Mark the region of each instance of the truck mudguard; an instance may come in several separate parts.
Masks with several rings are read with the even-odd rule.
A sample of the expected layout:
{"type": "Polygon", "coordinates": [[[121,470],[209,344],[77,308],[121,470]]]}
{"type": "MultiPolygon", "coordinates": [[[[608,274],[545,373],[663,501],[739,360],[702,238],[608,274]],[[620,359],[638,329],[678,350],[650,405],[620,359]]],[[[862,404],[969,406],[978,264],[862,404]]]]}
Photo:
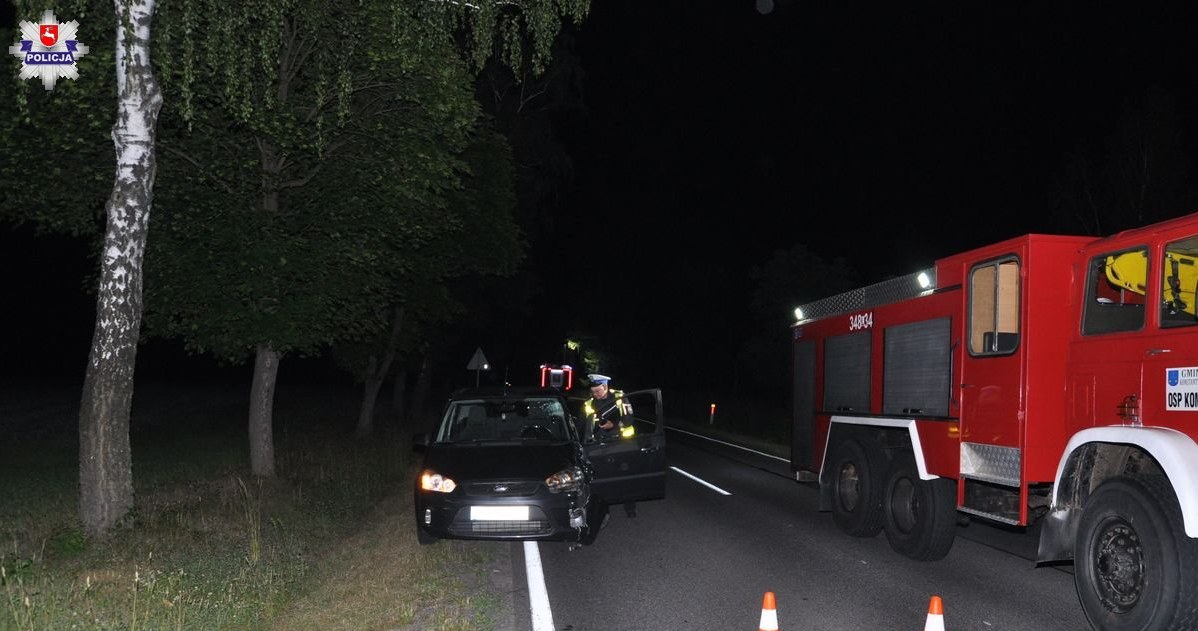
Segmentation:
{"type": "Polygon", "coordinates": [[[1198,538],[1198,466],[1198,445],[1187,435],[1176,430],[1162,427],[1106,426],[1086,429],[1079,432],[1070,439],[1058,466],[1053,490],[1051,511],[1055,512],[1066,507],[1059,506],[1062,498],[1058,497],[1066,471],[1075,452],[1085,445],[1095,443],[1126,444],[1138,446],[1148,453],[1160,464],[1172,485],[1183,515],[1185,530],[1188,537],[1198,538]]]}
{"type": "Polygon", "coordinates": [[[924,480],[938,479],[940,476],[932,474],[928,472],[921,443],[914,419],[907,419],[884,417],[842,416],[831,416],[828,436],[824,446],[824,455],[821,466],[820,478],[823,479],[823,467],[827,464],[828,454],[828,443],[837,424],[896,428],[907,430],[910,438],[914,456],[920,478],[924,480]]]}

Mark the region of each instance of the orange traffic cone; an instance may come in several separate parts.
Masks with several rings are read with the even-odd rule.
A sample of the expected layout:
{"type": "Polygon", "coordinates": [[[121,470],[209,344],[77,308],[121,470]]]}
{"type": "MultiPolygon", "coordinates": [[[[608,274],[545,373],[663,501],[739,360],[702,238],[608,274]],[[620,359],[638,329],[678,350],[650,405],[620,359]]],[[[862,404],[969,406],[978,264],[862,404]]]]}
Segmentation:
{"type": "Polygon", "coordinates": [[[779,629],[776,608],[776,601],[774,592],[765,592],[763,599],[762,610],[759,625],[759,631],[778,631],[779,629]]]}
{"type": "Polygon", "coordinates": [[[945,627],[943,611],[943,605],[941,597],[937,595],[933,595],[930,600],[928,609],[928,613],[924,631],[945,631],[945,627]]]}

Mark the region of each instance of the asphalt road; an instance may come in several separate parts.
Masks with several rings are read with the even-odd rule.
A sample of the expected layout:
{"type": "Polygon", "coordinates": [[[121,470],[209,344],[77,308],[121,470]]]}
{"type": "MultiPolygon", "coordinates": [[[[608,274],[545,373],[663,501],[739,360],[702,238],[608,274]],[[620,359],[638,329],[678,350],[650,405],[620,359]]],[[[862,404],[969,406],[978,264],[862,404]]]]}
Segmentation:
{"type": "MultiPolygon", "coordinates": [[[[945,560],[929,563],[914,562],[891,551],[883,534],[867,540],[848,537],[835,528],[829,513],[819,513],[816,485],[794,482],[786,465],[670,432],[668,463],[732,493],[726,496],[673,471],[669,473],[667,499],[639,504],[638,518],[630,519],[616,506],[610,523],[593,545],[571,551],[565,544],[541,543],[538,548],[555,630],[565,631],[756,630],[764,592],[774,591],[781,631],[924,629],[930,596],[942,596],[948,630],[1083,631],[1087,629],[1073,586],[1070,566],[1036,568],[1031,559],[1035,549],[1035,535],[977,524],[959,527],[956,543],[945,560]]],[[[517,630],[531,629],[523,544],[512,544],[514,610],[517,630]]]]}

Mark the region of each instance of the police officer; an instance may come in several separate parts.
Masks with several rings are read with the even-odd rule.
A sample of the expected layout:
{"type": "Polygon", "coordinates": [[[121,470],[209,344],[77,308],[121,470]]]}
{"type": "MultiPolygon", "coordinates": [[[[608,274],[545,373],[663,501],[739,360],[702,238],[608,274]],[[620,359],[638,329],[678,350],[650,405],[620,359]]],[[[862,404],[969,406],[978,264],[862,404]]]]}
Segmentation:
{"type": "Polygon", "coordinates": [[[592,397],[584,405],[584,414],[594,425],[594,434],[597,439],[603,440],[619,436],[628,438],[634,434],[634,428],[630,425],[625,427],[622,421],[624,416],[631,413],[631,407],[623,398],[623,392],[610,388],[610,377],[599,374],[589,374],[588,378],[591,384],[590,390],[592,397]]]}
{"type": "MultiPolygon", "coordinates": [[[[594,425],[594,434],[597,440],[607,440],[613,438],[629,438],[635,435],[635,428],[631,423],[625,425],[622,418],[632,414],[631,406],[624,398],[623,392],[610,388],[610,377],[600,374],[589,374],[590,388],[592,397],[584,405],[584,414],[594,425]]],[[[636,502],[626,502],[624,506],[627,517],[636,517],[636,502]]]]}

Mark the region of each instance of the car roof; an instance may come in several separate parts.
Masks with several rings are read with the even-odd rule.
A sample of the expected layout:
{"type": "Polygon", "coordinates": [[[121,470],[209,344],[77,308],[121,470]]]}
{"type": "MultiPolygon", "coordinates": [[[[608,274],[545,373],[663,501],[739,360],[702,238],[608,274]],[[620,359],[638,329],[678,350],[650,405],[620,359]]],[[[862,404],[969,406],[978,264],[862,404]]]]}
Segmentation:
{"type": "Polygon", "coordinates": [[[552,388],[524,387],[480,387],[476,388],[464,388],[451,393],[450,401],[465,399],[504,399],[541,398],[548,397],[564,399],[565,395],[562,391],[552,388]]]}

